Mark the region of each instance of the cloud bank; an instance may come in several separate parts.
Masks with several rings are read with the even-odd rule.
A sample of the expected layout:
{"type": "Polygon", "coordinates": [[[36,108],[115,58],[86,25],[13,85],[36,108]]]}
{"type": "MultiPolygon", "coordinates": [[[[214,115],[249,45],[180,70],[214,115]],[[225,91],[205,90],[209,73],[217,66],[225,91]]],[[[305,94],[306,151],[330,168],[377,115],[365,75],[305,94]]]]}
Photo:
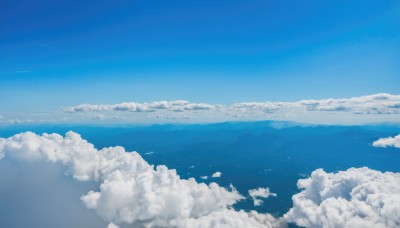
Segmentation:
{"type": "Polygon", "coordinates": [[[298,188],[303,189],[301,192],[293,196],[293,207],[283,217],[288,221],[304,227],[380,227],[400,227],[400,173],[383,172],[373,170],[365,168],[351,168],[347,170],[336,173],[327,173],[320,168],[312,173],[310,178],[298,180],[298,188]]]}
{"type": "Polygon", "coordinates": [[[70,112],[87,112],[110,111],[117,111],[140,112],[153,112],[161,110],[166,111],[181,112],[185,111],[202,110],[211,110],[216,108],[218,106],[204,103],[191,103],[185,100],[176,100],[174,101],[160,101],[147,103],[127,102],[117,104],[107,105],[83,104],[76,106],[65,108],[65,111],[70,112]]]}
{"type": "Polygon", "coordinates": [[[62,114],[83,121],[91,121],[95,120],[102,121],[106,120],[112,122],[173,122],[212,122],[245,120],[284,120],[301,122],[331,124],[362,123],[388,121],[398,122],[400,114],[400,95],[394,95],[383,93],[371,95],[347,98],[312,99],[289,102],[274,101],[256,102],[247,102],[235,103],[227,105],[207,103],[194,103],[184,100],[147,102],[143,103],[133,102],[128,102],[113,104],[84,104],[63,108],[62,114]]]}
{"type": "MultiPolygon", "coordinates": [[[[110,147],[99,150],[73,132],[68,132],[64,137],[58,134],[48,134],[38,135],[27,131],[8,138],[0,138],[0,160],[6,156],[10,159],[32,163],[48,162],[63,165],[75,179],[82,181],[95,181],[99,186],[81,197],[82,203],[88,208],[93,210],[105,221],[109,223],[109,227],[123,226],[144,227],[286,227],[286,221],[307,227],[400,227],[400,173],[385,172],[384,173],[366,168],[353,168],[335,173],[327,173],[321,169],[314,171],[309,178],[298,180],[298,188],[303,190],[292,197],[294,206],[281,218],[276,218],[269,214],[263,214],[253,211],[233,210],[232,205],[245,198],[232,186],[228,190],[215,183],[207,184],[196,182],[193,178],[181,179],[175,171],[163,166],[155,167],[149,164],[136,152],[127,152],[121,147],[110,147]]],[[[261,198],[277,195],[266,188],[259,188],[248,191],[256,207],[262,203],[261,198]]]]}
{"type": "Polygon", "coordinates": [[[393,137],[381,138],[373,142],[373,146],[376,147],[385,147],[383,148],[389,147],[393,147],[400,148],[400,134],[398,135],[393,137]]]}
{"type": "Polygon", "coordinates": [[[266,113],[271,113],[288,110],[306,112],[349,112],[355,114],[400,114],[400,95],[394,95],[381,93],[377,94],[357,97],[337,99],[303,100],[292,102],[273,102],[269,101],[263,102],[249,102],[235,103],[231,105],[227,105],[200,103],[191,103],[185,100],[167,101],[162,101],[147,103],[126,102],[124,103],[108,105],[100,104],[83,104],[66,108],[65,111],[70,112],[87,112],[110,111],[146,112],[165,111],[181,112],[201,110],[208,111],[212,111],[216,110],[228,112],[235,112],[258,111],[266,113]]]}
{"type": "Polygon", "coordinates": [[[349,98],[337,99],[329,98],[331,99],[309,100],[303,100],[295,102],[249,102],[233,104],[230,108],[243,110],[261,110],[265,112],[275,112],[279,110],[293,110],[313,112],[350,112],[356,114],[400,114],[400,95],[393,95],[382,93],[381,94],[377,94],[365,96],[349,98]]]}
{"type": "Polygon", "coordinates": [[[0,159],[5,156],[21,161],[35,162],[44,161],[61,164],[70,169],[69,171],[75,179],[82,181],[94,180],[100,182],[99,191],[91,191],[81,197],[82,201],[87,208],[92,209],[104,220],[110,223],[109,228],[117,225],[130,224],[136,227],[273,227],[285,226],[284,222],[268,214],[260,214],[256,212],[235,211],[231,206],[238,201],[244,199],[232,186],[230,190],[221,187],[215,183],[208,184],[198,183],[192,178],[186,180],[179,177],[175,170],[171,170],[164,166],[155,167],[149,164],[136,152],[127,152],[121,147],[110,147],[99,150],[75,133],[70,131],[64,137],[58,134],[47,134],[39,135],[29,132],[25,132],[5,139],[0,137],[0,159]]]}
{"type": "Polygon", "coordinates": [[[233,121],[255,121],[266,120],[289,121],[317,124],[357,124],[387,122],[399,122],[400,114],[400,95],[394,95],[383,93],[347,98],[312,99],[289,102],[276,101],[254,102],[244,102],[229,104],[195,103],[184,100],[144,102],[127,102],[112,104],[81,104],[64,108],[46,113],[21,112],[1,113],[5,117],[0,120],[0,125],[47,123],[74,123],[78,124],[87,123],[136,123],[140,124],[169,123],[203,123],[233,121]]]}

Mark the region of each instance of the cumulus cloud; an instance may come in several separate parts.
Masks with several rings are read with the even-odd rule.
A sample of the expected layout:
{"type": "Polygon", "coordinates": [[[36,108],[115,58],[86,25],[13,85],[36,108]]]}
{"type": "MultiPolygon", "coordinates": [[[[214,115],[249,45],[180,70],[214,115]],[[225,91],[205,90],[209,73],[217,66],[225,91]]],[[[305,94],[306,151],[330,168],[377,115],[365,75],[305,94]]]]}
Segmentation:
{"type": "Polygon", "coordinates": [[[216,172],[212,174],[212,178],[218,178],[222,176],[222,173],[220,172],[216,172]]]}
{"type": "Polygon", "coordinates": [[[252,199],[254,203],[254,206],[259,206],[261,205],[263,201],[259,198],[267,198],[270,196],[276,197],[277,195],[276,193],[272,193],[268,187],[267,188],[263,188],[259,187],[260,188],[254,189],[249,190],[249,194],[252,199]]]}
{"type": "Polygon", "coordinates": [[[193,178],[182,179],[178,176],[175,170],[171,170],[164,166],[155,167],[149,164],[136,152],[127,152],[121,147],[110,147],[99,150],[75,133],[70,131],[64,137],[58,134],[47,134],[39,135],[29,132],[25,132],[5,139],[0,137],[0,159],[5,156],[18,160],[31,162],[40,161],[46,161],[65,165],[74,178],[81,181],[87,181],[92,180],[97,181],[101,184],[97,190],[91,191],[81,197],[82,201],[87,208],[92,209],[103,219],[109,223],[109,227],[115,227],[122,224],[130,224],[136,227],[274,227],[286,225],[283,221],[275,218],[268,214],[260,214],[254,211],[250,212],[233,210],[232,205],[243,198],[232,185],[230,191],[214,183],[209,184],[197,183],[193,178]]]}
{"type": "Polygon", "coordinates": [[[320,168],[312,173],[310,178],[298,180],[298,188],[303,189],[301,192],[293,196],[293,207],[284,216],[287,221],[295,223],[300,226],[309,227],[400,227],[400,174],[388,172],[383,173],[363,167],[365,168],[351,168],[347,170],[336,173],[327,173],[320,168]]]}
{"type": "Polygon", "coordinates": [[[206,180],[208,179],[208,176],[200,176],[201,179],[206,180]]]}
{"type": "Polygon", "coordinates": [[[381,138],[373,142],[373,146],[376,147],[385,147],[383,148],[389,147],[393,147],[400,148],[400,134],[398,135],[393,137],[381,138]]]}

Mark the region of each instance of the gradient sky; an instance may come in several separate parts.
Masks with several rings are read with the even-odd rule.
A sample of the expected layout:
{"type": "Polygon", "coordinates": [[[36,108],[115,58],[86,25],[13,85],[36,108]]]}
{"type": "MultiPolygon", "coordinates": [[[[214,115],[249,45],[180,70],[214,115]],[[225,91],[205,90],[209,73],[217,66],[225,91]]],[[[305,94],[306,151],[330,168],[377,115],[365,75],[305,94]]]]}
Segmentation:
{"type": "Polygon", "coordinates": [[[108,104],[129,101],[142,102],[183,99],[191,101],[226,104],[248,101],[295,101],[303,99],[339,98],[381,93],[400,94],[400,2],[396,0],[370,1],[320,1],[316,0],[294,1],[271,0],[249,1],[224,0],[174,1],[77,1],[33,1],[3,0],[0,5],[0,114],[53,111],[64,107],[86,103],[108,104]]]}

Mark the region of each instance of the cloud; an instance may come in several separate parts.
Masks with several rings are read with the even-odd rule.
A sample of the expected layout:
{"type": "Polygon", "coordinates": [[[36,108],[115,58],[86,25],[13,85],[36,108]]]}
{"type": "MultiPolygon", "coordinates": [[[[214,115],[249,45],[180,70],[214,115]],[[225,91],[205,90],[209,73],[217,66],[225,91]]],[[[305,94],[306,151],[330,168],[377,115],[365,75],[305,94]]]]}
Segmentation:
{"type": "Polygon", "coordinates": [[[377,94],[365,96],[349,98],[337,99],[329,98],[331,99],[309,100],[303,100],[295,102],[247,102],[234,104],[229,108],[237,110],[245,110],[262,111],[265,113],[272,113],[281,110],[294,110],[310,112],[350,112],[356,114],[400,114],[400,108],[397,107],[400,103],[400,95],[393,95],[382,93],[381,94],[377,94]]]}
{"type": "Polygon", "coordinates": [[[312,173],[310,178],[298,180],[298,189],[303,189],[301,192],[293,196],[293,207],[284,216],[287,221],[295,223],[300,226],[309,227],[400,227],[400,174],[389,172],[384,173],[363,167],[365,168],[351,168],[345,171],[341,171],[337,173],[327,173],[321,169],[316,170],[312,173]]]}
{"type": "Polygon", "coordinates": [[[136,152],[127,152],[121,147],[110,147],[99,150],[75,133],[69,131],[64,137],[58,134],[48,134],[38,135],[31,132],[25,132],[5,139],[0,137],[0,158],[7,157],[21,161],[36,162],[45,161],[62,165],[67,167],[74,178],[81,181],[98,181],[100,186],[93,191],[88,192],[80,198],[87,208],[92,209],[104,220],[110,223],[109,228],[118,225],[130,224],[136,227],[209,227],[213,226],[226,227],[276,227],[286,225],[283,221],[275,218],[268,214],[260,214],[254,211],[250,212],[233,210],[232,205],[244,198],[232,185],[230,191],[215,183],[205,184],[196,182],[194,178],[180,179],[175,170],[171,170],[163,165],[155,167],[149,164],[136,152]]]}
{"type": "Polygon", "coordinates": [[[162,101],[146,103],[128,102],[121,103],[117,104],[107,105],[83,104],[76,106],[65,108],[65,111],[70,112],[86,112],[109,111],[117,111],[140,112],[153,112],[161,110],[166,111],[181,112],[185,111],[208,110],[215,109],[217,105],[213,105],[204,103],[191,103],[187,101],[183,100],[177,100],[175,101],[162,101]]]}
{"type": "Polygon", "coordinates": [[[261,205],[263,201],[260,199],[258,198],[267,198],[270,196],[276,197],[278,195],[275,193],[271,193],[269,188],[264,188],[258,187],[260,188],[254,189],[249,190],[249,194],[252,199],[254,203],[254,206],[259,206],[261,205]]]}
{"type": "Polygon", "coordinates": [[[114,116],[114,115],[112,116],[103,114],[95,113],[86,113],[88,114],[83,114],[82,116],[87,119],[94,120],[101,120],[99,121],[108,120],[120,120],[124,119],[124,117],[118,116],[114,116]]]}
{"type": "Polygon", "coordinates": [[[208,179],[208,176],[200,176],[201,179],[206,180],[208,179]]]}
{"type": "MultiPolygon", "coordinates": [[[[273,102],[269,101],[263,102],[249,102],[235,103],[231,105],[225,105],[201,103],[191,103],[185,100],[167,101],[162,101],[146,103],[128,102],[109,105],[83,104],[66,108],[65,111],[70,112],[86,112],[109,111],[147,112],[164,111],[170,111],[177,112],[201,110],[206,111],[221,110],[227,113],[231,113],[232,117],[239,118],[246,116],[244,112],[249,112],[260,111],[255,115],[260,115],[264,113],[270,114],[281,111],[323,112],[349,112],[355,114],[400,114],[400,95],[394,95],[381,93],[377,94],[357,97],[336,99],[331,98],[327,99],[313,100],[302,100],[294,102],[273,102]]],[[[159,118],[164,117],[160,114],[159,118]]]]}
{"type": "Polygon", "coordinates": [[[264,120],[291,121],[318,124],[357,124],[387,122],[399,122],[400,112],[400,95],[394,95],[381,93],[372,95],[348,98],[333,99],[335,98],[304,100],[289,102],[276,101],[254,102],[245,102],[222,105],[209,103],[195,103],[183,100],[144,102],[128,102],[112,104],[81,104],[56,110],[50,113],[36,113],[32,112],[14,113],[1,120],[1,124],[11,125],[16,124],[47,123],[91,123],[95,122],[110,123],[134,123],[138,124],[167,123],[203,123],[233,121],[257,121],[264,120]]]}
{"type": "Polygon", "coordinates": [[[400,114],[400,95],[394,95],[382,93],[371,95],[347,98],[310,99],[290,102],[276,101],[252,102],[243,102],[223,105],[210,103],[194,103],[183,100],[146,102],[142,103],[134,102],[128,102],[113,104],[84,104],[63,108],[63,115],[67,113],[76,119],[78,117],[73,113],[87,114],[116,115],[126,117],[121,119],[110,119],[106,121],[115,122],[183,122],[210,122],[231,121],[244,120],[242,121],[267,120],[281,120],[325,124],[349,124],[388,121],[398,122],[400,114]]]}
{"type": "Polygon", "coordinates": [[[149,115],[150,118],[162,119],[171,120],[188,119],[190,119],[190,116],[184,115],[164,115],[161,114],[157,115],[149,115]]]}
{"type": "Polygon", "coordinates": [[[107,227],[108,228],[118,228],[118,226],[113,223],[109,223],[107,227]]]}
{"type": "Polygon", "coordinates": [[[373,146],[376,147],[385,147],[383,148],[389,147],[393,147],[400,148],[400,134],[398,135],[393,137],[381,138],[373,142],[373,146]]]}
{"type": "Polygon", "coordinates": [[[77,181],[65,174],[66,168],[59,164],[48,162],[27,162],[17,161],[7,156],[0,161],[0,195],[1,227],[55,227],[59,228],[82,227],[107,227],[107,222],[103,221],[93,210],[88,210],[79,199],[82,195],[93,189],[98,189],[98,183],[93,181],[77,181]]]}
{"type": "Polygon", "coordinates": [[[220,172],[214,172],[216,173],[212,174],[212,178],[218,178],[222,176],[222,173],[220,172]]]}

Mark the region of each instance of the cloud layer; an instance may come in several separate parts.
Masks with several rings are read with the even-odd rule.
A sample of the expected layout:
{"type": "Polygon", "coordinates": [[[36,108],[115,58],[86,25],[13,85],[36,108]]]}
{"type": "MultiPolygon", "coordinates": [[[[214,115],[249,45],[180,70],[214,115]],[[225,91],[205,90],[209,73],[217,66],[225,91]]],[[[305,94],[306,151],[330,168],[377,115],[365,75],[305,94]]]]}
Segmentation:
{"type": "Polygon", "coordinates": [[[1,113],[4,118],[0,119],[0,125],[19,124],[52,123],[94,123],[99,122],[106,123],[169,123],[173,122],[194,123],[220,122],[227,121],[252,121],[267,120],[290,121],[318,124],[358,124],[384,122],[399,122],[400,112],[400,95],[381,93],[371,95],[348,98],[313,99],[290,102],[273,101],[257,102],[243,102],[226,105],[206,103],[194,103],[184,100],[145,102],[127,102],[112,104],[81,104],[60,109],[52,112],[40,113],[21,112],[1,113]]]}
{"type": "Polygon", "coordinates": [[[378,94],[350,98],[336,99],[305,100],[294,102],[261,102],[239,103],[230,106],[235,109],[263,110],[266,112],[273,112],[284,109],[297,110],[301,111],[338,112],[351,112],[355,114],[400,114],[400,95],[378,94]]]}
{"type": "Polygon", "coordinates": [[[98,150],[91,144],[84,140],[77,134],[69,131],[64,137],[57,134],[49,134],[37,135],[28,131],[6,139],[0,138],[0,158],[7,156],[13,159],[32,162],[39,161],[45,161],[62,164],[68,168],[75,179],[83,181],[94,180],[100,183],[99,190],[89,192],[81,198],[86,207],[95,210],[99,216],[109,223],[111,227],[121,224],[131,224],[137,227],[242,227],[276,227],[284,225],[284,223],[268,214],[261,214],[254,212],[236,211],[230,207],[238,201],[244,199],[232,186],[230,191],[214,183],[208,184],[198,183],[192,178],[186,180],[179,177],[175,170],[171,170],[164,166],[152,167],[136,152],[127,152],[121,147],[111,147],[98,150]]]}
{"type": "Polygon", "coordinates": [[[400,227],[400,174],[388,172],[384,173],[366,168],[352,168],[336,173],[327,173],[320,168],[312,173],[310,178],[298,180],[298,187],[303,190],[292,197],[293,201],[293,207],[288,213],[284,215],[284,218],[301,226],[310,227],[383,227],[400,227]]]}
{"type": "Polygon", "coordinates": [[[87,112],[110,111],[117,111],[140,112],[154,112],[159,110],[168,111],[178,112],[198,110],[211,110],[216,108],[218,106],[204,103],[191,103],[187,101],[183,100],[176,100],[174,101],[162,101],[146,103],[128,102],[121,103],[117,104],[107,105],[83,104],[76,106],[66,108],[65,111],[70,112],[87,112]]]}
{"type": "Polygon", "coordinates": [[[389,147],[393,147],[400,148],[400,134],[398,135],[393,137],[381,138],[373,142],[373,146],[376,147],[385,147],[383,148],[389,147]]]}
{"type": "Polygon", "coordinates": [[[371,95],[358,97],[337,99],[304,100],[293,102],[249,102],[235,103],[231,105],[225,105],[201,103],[192,103],[184,100],[168,101],[164,101],[145,103],[128,102],[117,104],[107,105],[87,104],[83,104],[66,108],[65,111],[70,112],[87,112],[110,111],[146,112],[165,111],[170,111],[177,112],[203,110],[208,111],[218,110],[228,112],[234,112],[259,111],[265,113],[271,113],[288,110],[295,110],[305,112],[349,112],[355,114],[400,114],[400,95],[394,95],[382,93],[371,95]]]}
{"type": "Polygon", "coordinates": [[[192,103],[186,100],[162,101],[140,103],[136,102],[128,102],[113,104],[84,104],[63,108],[62,114],[83,121],[92,121],[97,119],[97,121],[124,122],[210,122],[247,120],[283,120],[312,123],[334,124],[361,123],[388,121],[398,122],[400,114],[400,95],[394,95],[381,93],[370,95],[357,97],[336,99],[332,98],[326,99],[318,99],[303,100],[291,102],[270,101],[260,102],[244,102],[227,105],[204,103],[192,103]]]}
{"type": "MultiPolygon", "coordinates": [[[[193,178],[181,179],[175,171],[163,166],[155,167],[149,164],[136,152],[127,152],[121,147],[110,147],[99,150],[73,132],[68,132],[64,137],[58,134],[48,134],[38,135],[28,131],[5,139],[0,137],[0,159],[6,156],[10,159],[32,163],[48,162],[63,165],[74,178],[81,181],[97,181],[98,187],[82,196],[81,200],[86,207],[93,210],[112,227],[129,225],[135,227],[262,227],[286,227],[286,221],[307,227],[400,227],[400,173],[385,172],[384,173],[366,168],[353,168],[335,173],[328,173],[320,169],[313,172],[309,178],[298,180],[298,188],[303,190],[292,197],[294,206],[281,218],[276,218],[269,214],[263,214],[252,211],[248,212],[233,210],[232,205],[245,198],[232,186],[228,190],[214,183],[208,185],[196,182],[193,178]]],[[[259,188],[248,191],[256,207],[262,203],[261,198],[277,195],[266,188],[259,188]]]]}

